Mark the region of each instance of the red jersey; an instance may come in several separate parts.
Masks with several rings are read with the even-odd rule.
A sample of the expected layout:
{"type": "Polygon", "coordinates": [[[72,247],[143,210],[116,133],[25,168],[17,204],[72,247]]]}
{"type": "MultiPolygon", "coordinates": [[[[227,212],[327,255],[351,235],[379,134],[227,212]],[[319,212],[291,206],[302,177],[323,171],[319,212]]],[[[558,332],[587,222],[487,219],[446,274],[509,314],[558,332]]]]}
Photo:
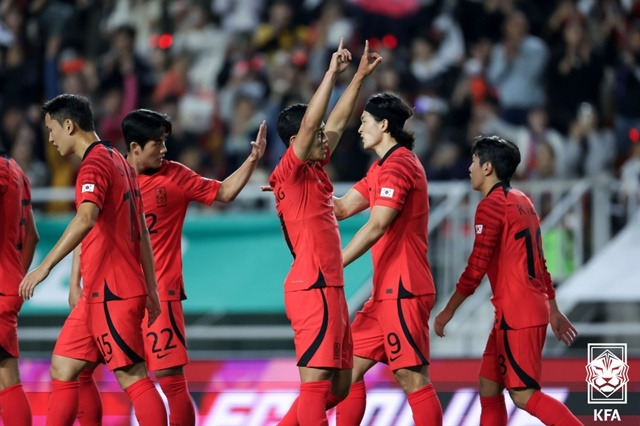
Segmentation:
{"type": "Polygon", "coordinates": [[[399,211],[396,217],[383,235],[371,248],[373,264],[373,296],[375,300],[394,299],[415,295],[435,294],[435,288],[429,262],[427,258],[428,240],[428,225],[429,205],[426,174],[416,155],[402,145],[395,145],[386,153],[384,157],[372,165],[364,178],[353,187],[369,200],[370,207],[377,205],[389,207],[399,211]]]}
{"type": "Polygon", "coordinates": [[[487,273],[493,293],[492,302],[495,308],[495,327],[517,329],[548,324],[549,320],[549,299],[555,298],[555,292],[551,278],[547,270],[542,248],[539,218],[531,201],[525,194],[502,182],[495,185],[477,207],[475,219],[475,241],[467,266],[457,284],[457,291],[466,296],[471,295],[487,273]]]}
{"type": "Polygon", "coordinates": [[[0,295],[17,295],[18,286],[25,275],[21,260],[21,252],[26,234],[26,220],[31,210],[31,197],[29,181],[18,164],[8,156],[0,153],[0,295]]]}
{"type": "Polygon", "coordinates": [[[97,205],[100,212],[93,228],[82,241],[81,260],[81,273],[84,283],[83,294],[88,304],[116,298],[123,299],[146,295],[147,291],[140,259],[140,232],[139,215],[143,210],[143,205],[135,175],[135,171],[118,151],[105,142],[94,142],[85,153],[78,174],[75,187],[76,208],[83,202],[91,202],[97,205]],[[105,294],[107,287],[111,294],[105,294]]]}
{"type": "Polygon", "coordinates": [[[340,235],[333,205],[333,187],[323,167],[329,162],[330,154],[328,148],[325,160],[321,163],[309,164],[298,159],[290,145],[271,175],[269,182],[274,191],[277,211],[281,222],[284,237],[294,258],[293,264],[285,282],[284,292],[306,290],[314,287],[335,286],[344,286],[340,235]]]}
{"type": "Polygon", "coordinates": [[[221,183],[218,181],[202,177],[184,165],[173,161],[163,160],[161,167],[157,169],[144,172],[138,175],[138,179],[153,249],[160,300],[165,301],[186,299],[182,270],[181,235],[188,204],[193,200],[210,206],[214,201],[221,183]]]}

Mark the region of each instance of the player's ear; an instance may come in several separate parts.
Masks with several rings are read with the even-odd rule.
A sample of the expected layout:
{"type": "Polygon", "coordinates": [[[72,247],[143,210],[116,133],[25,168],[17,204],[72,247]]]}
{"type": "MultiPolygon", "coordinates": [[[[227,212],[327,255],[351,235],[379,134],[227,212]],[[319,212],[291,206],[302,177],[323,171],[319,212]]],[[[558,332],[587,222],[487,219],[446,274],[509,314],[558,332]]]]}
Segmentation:
{"type": "Polygon", "coordinates": [[[493,170],[493,167],[491,163],[489,162],[485,162],[482,167],[482,171],[483,170],[485,176],[487,176],[491,174],[493,170]]]}
{"type": "Polygon", "coordinates": [[[67,133],[68,134],[72,134],[74,131],[76,126],[74,122],[70,119],[68,118],[66,119],[65,119],[63,124],[63,128],[67,133]]]}
{"type": "Polygon", "coordinates": [[[137,142],[133,141],[129,143],[129,151],[137,155],[139,155],[142,148],[141,147],[137,142]]]}

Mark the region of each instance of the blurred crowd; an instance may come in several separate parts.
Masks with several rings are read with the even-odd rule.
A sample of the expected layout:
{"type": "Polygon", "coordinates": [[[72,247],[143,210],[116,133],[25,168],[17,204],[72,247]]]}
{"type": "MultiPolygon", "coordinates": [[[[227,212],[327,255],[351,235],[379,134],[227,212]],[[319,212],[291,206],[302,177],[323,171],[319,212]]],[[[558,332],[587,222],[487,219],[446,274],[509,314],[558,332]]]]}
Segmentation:
{"type": "MultiPolygon", "coordinates": [[[[40,104],[62,92],[86,95],[93,104],[99,136],[125,151],[119,124],[126,113],[136,108],[151,108],[171,115],[174,126],[166,155],[209,177],[224,178],[244,160],[261,121],[267,120],[269,145],[257,179],[269,173],[284,150],[274,128],[280,110],[293,103],[308,102],[326,69],[330,55],[342,36],[354,56],[352,69],[340,76],[332,102],[337,100],[353,75],[366,38],[385,59],[364,87],[357,115],[370,94],[382,91],[396,91],[415,107],[415,116],[407,123],[416,136],[416,149],[430,180],[467,179],[471,138],[481,133],[498,133],[519,145],[523,158],[517,173],[521,179],[573,178],[604,173],[623,178],[633,193],[640,185],[640,0],[135,0],[0,0],[0,142],[23,168],[34,186],[72,186],[78,164],[72,159],[60,159],[43,132],[40,104]]],[[[354,181],[364,176],[372,157],[362,150],[357,131],[359,122],[355,117],[333,157],[330,173],[335,181],[354,181]]]]}

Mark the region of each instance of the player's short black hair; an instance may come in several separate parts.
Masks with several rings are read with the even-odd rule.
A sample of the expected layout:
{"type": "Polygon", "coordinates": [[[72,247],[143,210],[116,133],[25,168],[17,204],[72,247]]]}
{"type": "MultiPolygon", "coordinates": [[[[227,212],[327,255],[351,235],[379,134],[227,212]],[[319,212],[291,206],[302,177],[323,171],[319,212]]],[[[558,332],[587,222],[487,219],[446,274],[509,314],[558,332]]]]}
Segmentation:
{"type": "Polygon", "coordinates": [[[306,104],[299,103],[290,106],[281,111],[278,119],[276,128],[279,135],[285,146],[289,147],[291,137],[296,135],[299,131],[302,120],[306,112],[308,105],[306,104]]]}
{"type": "Polygon", "coordinates": [[[480,165],[487,162],[491,163],[499,180],[509,182],[521,160],[521,156],[518,147],[510,140],[493,135],[489,136],[482,135],[475,138],[471,151],[472,155],[475,154],[479,159],[480,165]]]}
{"type": "Polygon", "coordinates": [[[413,109],[396,94],[388,92],[382,92],[374,95],[370,97],[365,106],[365,111],[369,112],[375,120],[379,122],[386,118],[389,124],[388,129],[391,136],[395,139],[397,143],[411,150],[413,149],[415,141],[415,137],[413,133],[404,129],[403,127],[406,120],[413,116],[413,109]]]}
{"type": "Polygon", "coordinates": [[[55,120],[62,125],[65,120],[69,119],[84,131],[95,131],[94,117],[88,99],[82,96],[71,94],[61,94],[43,104],[42,110],[45,114],[49,114],[53,120],[55,120]]]}
{"type": "Polygon", "coordinates": [[[131,143],[135,142],[143,148],[150,141],[157,141],[162,140],[170,135],[172,131],[172,125],[168,116],[148,109],[137,109],[127,114],[121,124],[122,131],[129,152],[131,143]]]}

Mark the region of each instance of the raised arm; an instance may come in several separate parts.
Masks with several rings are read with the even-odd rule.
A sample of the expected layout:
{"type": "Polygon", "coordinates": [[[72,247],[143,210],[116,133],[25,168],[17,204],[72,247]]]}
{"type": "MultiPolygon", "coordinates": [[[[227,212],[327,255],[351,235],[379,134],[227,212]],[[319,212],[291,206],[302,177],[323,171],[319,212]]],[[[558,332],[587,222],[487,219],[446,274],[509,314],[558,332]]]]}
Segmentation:
{"type": "Polygon", "coordinates": [[[252,148],[251,152],[248,157],[241,166],[228,177],[222,181],[215,198],[216,201],[220,201],[226,203],[234,200],[247,183],[260,160],[264,154],[266,143],[266,134],[267,130],[265,120],[260,125],[256,140],[251,142],[252,148]]]}
{"type": "Polygon", "coordinates": [[[357,213],[367,208],[369,205],[368,199],[363,196],[360,192],[352,188],[350,188],[348,192],[342,197],[333,197],[335,215],[338,220],[342,220],[352,216],[357,213]]]}
{"type": "Polygon", "coordinates": [[[365,48],[356,72],[351,82],[333,109],[327,120],[325,130],[328,140],[330,151],[332,153],[336,147],[351,117],[361,89],[364,79],[382,62],[382,57],[377,53],[369,51],[368,39],[365,43],[365,48]]]}
{"type": "Polygon", "coordinates": [[[311,152],[314,142],[318,135],[330,98],[337,76],[347,68],[351,60],[351,55],[349,51],[343,48],[343,41],[342,38],[337,51],[333,53],[328,70],[325,75],[320,85],[313,96],[308,105],[295,140],[293,144],[293,150],[296,156],[302,161],[307,161],[311,152]]]}
{"type": "Polygon", "coordinates": [[[157,281],[155,273],[155,266],[149,232],[147,227],[144,213],[140,213],[139,218],[141,232],[140,247],[140,256],[142,267],[144,273],[146,286],[148,292],[146,306],[148,313],[148,325],[150,326],[157,318],[160,314],[161,310],[157,286],[157,281]]]}
{"type": "Polygon", "coordinates": [[[358,258],[373,246],[379,240],[398,214],[399,210],[384,206],[376,205],[372,209],[369,219],[356,234],[342,251],[343,266],[346,266],[358,258]]]}
{"type": "Polygon", "coordinates": [[[30,273],[26,275],[20,284],[18,294],[26,300],[30,299],[33,295],[35,287],[46,278],[52,269],[80,243],[93,227],[100,211],[97,205],[92,202],[84,202],[79,205],[76,215],[67,227],[58,241],[39,266],[30,273]]]}

